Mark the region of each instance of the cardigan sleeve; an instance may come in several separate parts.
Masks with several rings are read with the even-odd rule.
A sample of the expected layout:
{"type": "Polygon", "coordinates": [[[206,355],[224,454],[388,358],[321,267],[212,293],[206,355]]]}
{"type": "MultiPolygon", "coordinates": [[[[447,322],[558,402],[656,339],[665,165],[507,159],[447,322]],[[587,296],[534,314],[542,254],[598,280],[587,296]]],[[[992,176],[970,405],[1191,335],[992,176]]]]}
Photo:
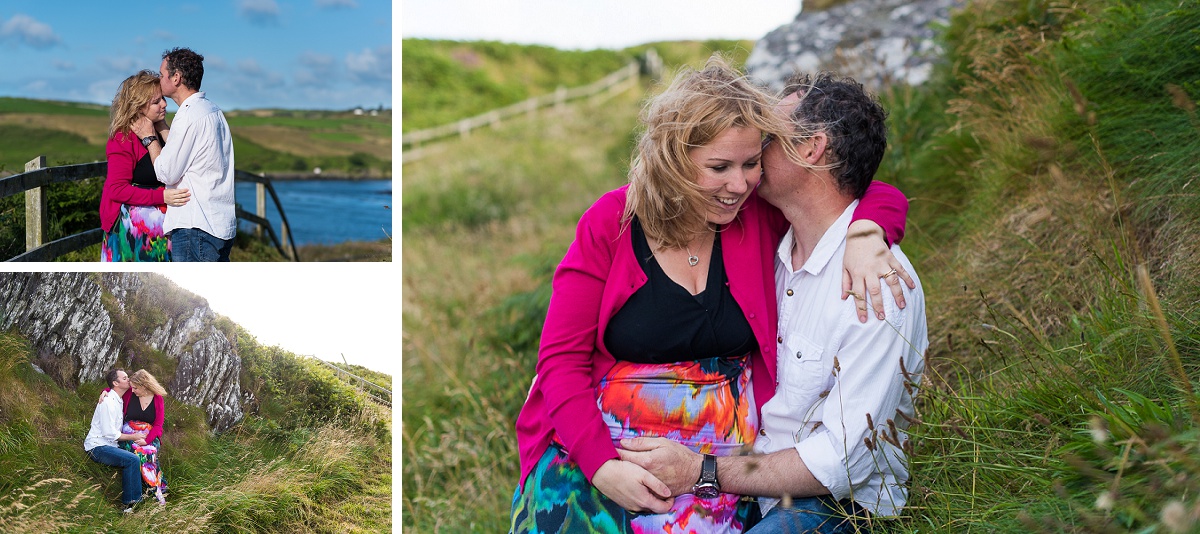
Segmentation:
{"type": "Polygon", "coordinates": [[[572,458],[579,466],[589,481],[602,463],[619,457],[598,408],[592,372],[598,337],[601,303],[614,254],[615,240],[604,230],[605,216],[598,213],[603,203],[591,208],[581,219],[574,239],[553,277],[551,298],[542,334],[537,366],[538,385],[544,397],[546,415],[572,458]]]}
{"type": "Polygon", "coordinates": [[[120,141],[115,137],[108,142],[106,150],[108,167],[105,183],[103,187],[106,198],[114,202],[135,205],[159,205],[163,203],[163,188],[149,189],[139,188],[132,185],[133,172],[137,159],[132,140],[120,141]]]}
{"type": "Polygon", "coordinates": [[[153,442],[154,440],[162,435],[162,430],[165,420],[165,401],[163,397],[159,395],[155,395],[152,402],[156,408],[156,416],[152,427],[145,439],[147,443],[153,442]]]}
{"type": "Polygon", "coordinates": [[[908,200],[899,189],[889,184],[877,180],[872,182],[863,196],[853,214],[852,222],[863,219],[871,220],[883,228],[888,245],[897,244],[903,238],[908,207],[908,200]]]}

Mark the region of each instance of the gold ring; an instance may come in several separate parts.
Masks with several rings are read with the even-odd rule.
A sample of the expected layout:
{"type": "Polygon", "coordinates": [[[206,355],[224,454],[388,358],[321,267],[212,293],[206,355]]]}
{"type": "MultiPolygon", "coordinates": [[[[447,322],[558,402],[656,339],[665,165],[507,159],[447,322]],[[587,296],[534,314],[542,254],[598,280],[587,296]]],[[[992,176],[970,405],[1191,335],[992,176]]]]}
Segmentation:
{"type": "Polygon", "coordinates": [[[893,275],[898,275],[898,273],[897,269],[893,268],[888,272],[882,275],[881,274],[881,278],[886,278],[893,275]]]}
{"type": "Polygon", "coordinates": [[[852,296],[855,300],[862,301],[866,299],[853,291],[848,291],[848,294],[852,296]]]}

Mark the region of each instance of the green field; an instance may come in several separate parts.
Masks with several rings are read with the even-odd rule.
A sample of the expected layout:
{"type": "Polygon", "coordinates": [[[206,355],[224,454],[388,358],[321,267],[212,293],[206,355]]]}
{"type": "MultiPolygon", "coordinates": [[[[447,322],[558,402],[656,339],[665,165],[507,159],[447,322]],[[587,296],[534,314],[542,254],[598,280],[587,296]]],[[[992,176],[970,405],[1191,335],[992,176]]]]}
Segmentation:
{"type": "MultiPolygon", "coordinates": [[[[252,172],[293,171],[321,167],[327,174],[370,175],[376,177],[391,176],[391,110],[376,110],[377,116],[338,111],[251,110],[227,112],[227,118],[234,137],[235,152],[239,168],[252,172]],[[240,150],[249,143],[257,146],[246,150],[240,150]]],[[[22,172],[25,163],[39,155],[46,155],[51,166],[104,160],[108,125],[108,107],[88,104],[0,97],[0,171],[22,172]]]]}
{"type": "MultiPolygon", "coordinates": [[[[1193,2],[1091,0],[1067,4],[1044,1],[975,2],[954,16],[941,37],[947,58],[926,86],[888,90],[883,96],[890,113],[889,151],[878,176],[904,189],[912,204],[905,248],[925,286],[930,344],[918,407],[909,504],[898,521],[879,522],[875,530],[893,532],[1195,532],[1200,473],[1196,384],[1200,372],[1200,199],[1195,193],[1200,147],[1200,47],[1200,8],[1193,2]]],[[[640,104],[653,84],[593,107],[585,103],[424,148],[431,155],[403,165],[403,528],[405,532],[503,532],[518,476],[514,419],[530,387],[552,271],[571,241],[578,216],[599,194],[624,182],[640,104]]]]}

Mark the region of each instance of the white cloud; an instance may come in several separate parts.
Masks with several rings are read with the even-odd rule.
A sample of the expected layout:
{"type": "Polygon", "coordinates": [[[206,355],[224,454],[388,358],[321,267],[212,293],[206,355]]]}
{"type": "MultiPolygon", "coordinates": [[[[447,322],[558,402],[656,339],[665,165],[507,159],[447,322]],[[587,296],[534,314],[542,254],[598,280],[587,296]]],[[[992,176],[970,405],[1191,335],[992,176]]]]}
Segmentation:
{"type": "Polygon", "coordinates": [[[57,59],[52,62],[52,64],[57,70],[64,71],[71,71],[75,70],[75,64],[70,61],[57,59]]]}
{"type": "Polygon", "coordinates": [[[353,9],[358,7],[356,0],[316,0],[317,7],[325,9],[336,9],[340,8],[353,9]]]}
{"type": "Polygon", "coordinates": [[[272,25],[279,23],[280,9],[275,0],[241,0],[239,3],[239,13],[253,24],[260,25],[272,25]]]}
{"type": "Polygon", "coordinates": [[[373,49],[366,49],[357,54],[352,52],[347,54],[345,62],[351,77],[357,81],[364,82],[391,82],[392,57],[390,44],[373,49]]]}
{"type": "Polygon", "coordinates": [[[102,57],[97,59],[98,65],[107,72],[127,75],[131,75],[145,67],[132,57],[126,56],[124,57],[102,57]]]}
{"type": "Polygon", "coordinates": [[[61,42],[61,38],[55,34],[50,26],[24,14],[16,14],[11,19],[0,26],[0,38],[11,38],[35,48],[44,49],[57,45],[61,42]]]}
{"type": "Polygon", "coordinates": [[[324,87],[328,86],[336,80],[337,63],[334,56],[307,51],[299,57],[299,63],[303,66],[294,73],[293,78],[298,86],[324,87]]]}

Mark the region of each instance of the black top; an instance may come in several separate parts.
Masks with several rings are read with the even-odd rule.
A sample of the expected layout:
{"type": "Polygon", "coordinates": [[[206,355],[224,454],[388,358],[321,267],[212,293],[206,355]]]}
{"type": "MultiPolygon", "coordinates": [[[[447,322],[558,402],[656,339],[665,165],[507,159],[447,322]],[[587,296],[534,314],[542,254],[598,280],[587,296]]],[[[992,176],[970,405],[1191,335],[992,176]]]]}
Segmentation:
{"type": "Polygon", "coordinates": [[[721,232],[717,232],[711,254],[706,290],[695,296],[667,276],[653,255],[640,223],[635,217],[630,226],[635,255],[648,278],[646,284],[637,290],[609,322],[603,342],[616,359],[641,363],[669,363],[719,357],[741,356],[757,349],[757,343],[750,326],[729,289],[721,252],[721,232]]]}
{"type": "Polygon", "coordinates": [[[141,399],[136,395],[132,395],[129,403],[126,408],[123,422],[136,421],[140,421],[152,424],[156,421],[157,409],[152,398],[152,400],[144,411],[141,406],[141,399]]]}
{"type": "Polygon", "coordinates": [[[164,186],[157,179],[150,156],[146,154],[139,160],[134,168],[132,182],[134,186],[146,189],[154,189],[164,186]]]}

